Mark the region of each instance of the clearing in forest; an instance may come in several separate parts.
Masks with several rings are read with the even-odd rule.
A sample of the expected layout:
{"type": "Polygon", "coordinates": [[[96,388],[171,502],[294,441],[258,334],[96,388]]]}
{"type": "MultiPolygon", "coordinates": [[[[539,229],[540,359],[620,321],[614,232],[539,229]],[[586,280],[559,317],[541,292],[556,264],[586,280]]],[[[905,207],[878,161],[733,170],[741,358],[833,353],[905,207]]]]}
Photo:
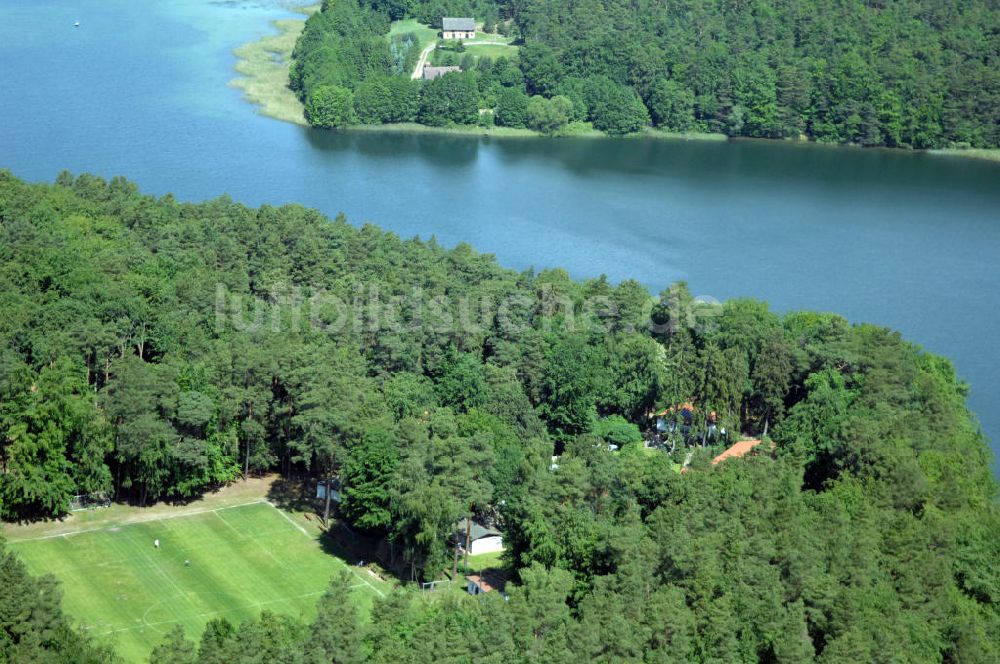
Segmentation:
{"type": "Polygon", "coordinates": [[[354,595],[365,615],[374,597],[388,591],[385,583],[323,551],[320,541],[292,518],[265,501],[249,503],[120,525],[38,537],[12,538],[11,544],[33,574],[52,573],[61,581],[64,609],[87,633],[115,642],[118,652],[130,662],[144,661],[152,648],[174,624],[181,623],[190,639],[198,639],[207,620],[223,616],[235,624],[258,615],[262,609],[311,619],[315,605],[333,574],[349,568],[356,579],[354,595]]]}

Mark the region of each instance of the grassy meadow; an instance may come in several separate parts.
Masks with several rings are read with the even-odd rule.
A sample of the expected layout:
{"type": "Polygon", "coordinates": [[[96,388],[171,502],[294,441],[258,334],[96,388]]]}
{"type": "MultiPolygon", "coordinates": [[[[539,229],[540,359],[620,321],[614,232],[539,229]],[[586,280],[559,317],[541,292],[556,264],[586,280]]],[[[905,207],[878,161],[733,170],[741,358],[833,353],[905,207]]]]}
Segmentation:
{"type": "Polygon", "coordinates": [[[438,31],[411,18],[392,22],[390,30],[386,38],[390,39],[395,36],[411,33],[415,34],[421,50],[428,45],[438,40],[438,31]]]}
{"type": "Polygon", "coordinates": [[[958,156],[995,161],[1000,161],[1000,149],[966,148],[948,148],[942,149],[928,150],[932,154],[938,154],[952,156],[958,156]]]}
{"type": "Polygon", "coordinates": [[[384,593],[388,586],[365,570],[351,567],[323,550],[320,541],[301,524],[266,501],[254,503],[186,513],[108,527],[85,528],[80,531],[18,539],[18,533],[8,533],[10,544],[34,574],[53,573],[61,582],[64,609],[87,633],[111,641],[128,662],[143,662],[164,633],[175,624],[182,624],[190,638],[198,638],[207,620],[223,616],[235,623],[258,616],[262,609],[308,618],[332,575],[347,568],[355,576],[355,597],[365,613],[376,595],[384,593]]]}

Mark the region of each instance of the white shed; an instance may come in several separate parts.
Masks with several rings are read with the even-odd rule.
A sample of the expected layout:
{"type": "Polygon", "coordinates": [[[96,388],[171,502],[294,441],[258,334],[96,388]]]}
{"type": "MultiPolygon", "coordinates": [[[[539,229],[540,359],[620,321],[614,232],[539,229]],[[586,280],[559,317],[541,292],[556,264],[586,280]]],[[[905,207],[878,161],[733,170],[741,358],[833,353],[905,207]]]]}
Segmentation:
{"type": "Polygon", "coordinates": [[[500,531],[483,525],[474,521],[470,525],[467,519],[462,519],[457,523],[454,537],[460,549],[464,551],[467,533],[471,536],[468,553],[472,555],[499,552],[504,550],[502,535],[500,531]]]}

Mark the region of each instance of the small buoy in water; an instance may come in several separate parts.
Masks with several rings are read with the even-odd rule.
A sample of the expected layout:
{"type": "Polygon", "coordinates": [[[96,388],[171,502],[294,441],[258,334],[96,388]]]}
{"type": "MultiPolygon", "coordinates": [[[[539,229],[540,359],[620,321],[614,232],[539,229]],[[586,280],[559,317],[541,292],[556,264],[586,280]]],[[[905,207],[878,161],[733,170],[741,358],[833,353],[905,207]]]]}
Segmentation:
{"type": "Polygon", "coordinates": [[[77,21],[74,23],[74,27],[79,27],[80,25],[79,21],[77,21]]]}

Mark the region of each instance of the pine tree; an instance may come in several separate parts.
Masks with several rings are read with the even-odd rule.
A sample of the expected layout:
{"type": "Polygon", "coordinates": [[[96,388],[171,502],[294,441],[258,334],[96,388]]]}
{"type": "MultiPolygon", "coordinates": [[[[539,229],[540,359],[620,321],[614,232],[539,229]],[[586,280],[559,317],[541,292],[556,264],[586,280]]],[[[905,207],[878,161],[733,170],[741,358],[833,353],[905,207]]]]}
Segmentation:
{"type": "Polygon", "coordinates": [[[357,609],[356,598],[351,596],[352,575],[345,571],[331,579],[329,586],[317,605],[317,616],[309,628],[308,641],[305,648],[305,659],[308,664],[354,664],[364,661],[363,640],[363,633],[357,609]]]}
{"type": "Polygon", "coordinates": [[[160,644],[153,649],[149,658],[150,664],[160,664],[166,662],[173,664],[193,664],[197,661],[194,644],[187,640],[182,626],[178,624],[173,627],[164,637],[160,644]]]}

